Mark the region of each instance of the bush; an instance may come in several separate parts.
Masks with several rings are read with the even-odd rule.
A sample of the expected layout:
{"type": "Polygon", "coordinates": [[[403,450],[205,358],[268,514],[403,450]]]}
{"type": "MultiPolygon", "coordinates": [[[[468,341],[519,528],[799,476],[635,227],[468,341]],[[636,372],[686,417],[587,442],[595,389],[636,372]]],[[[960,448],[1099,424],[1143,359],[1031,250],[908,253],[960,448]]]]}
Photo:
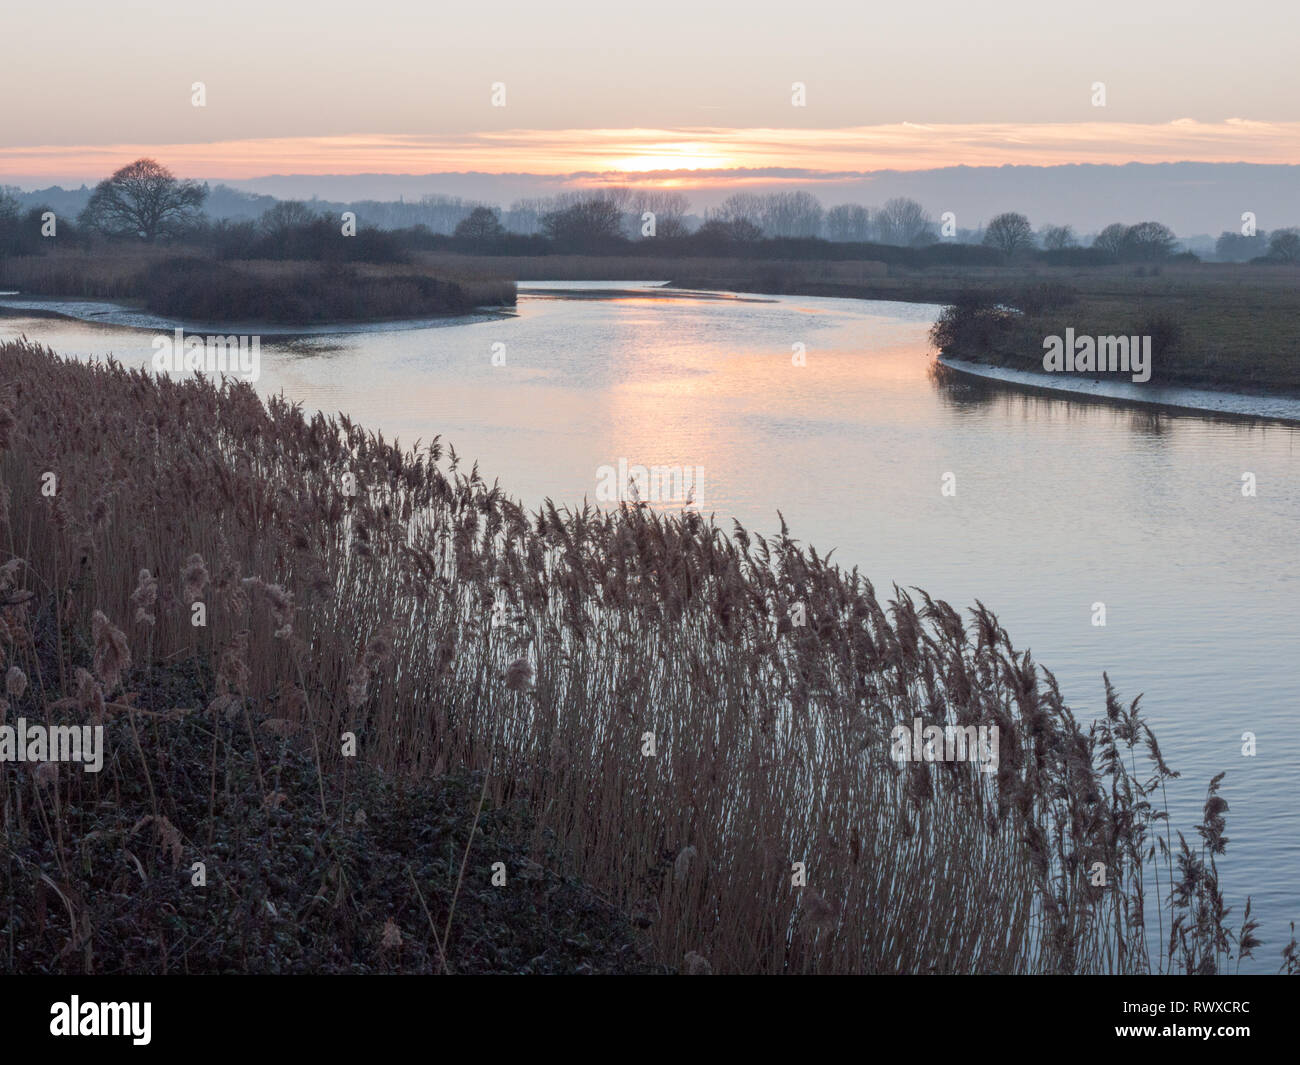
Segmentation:
{"type": "Polygon", "coordinates": [[[172,258],[153,264],[141,275],[139,287],[148,308],[158,314],[202,321],[229,321],[246,320],[302,324],[316,322],[415,317],[468,313],[476,304],[462,284],[422,274],[367,274],[340,264],[295,264],[277,275],[264,270],[240,269],[223,262],[194,258],[172,258]]]}
{"type": "Polygon", "coordinates": [[[930,333],[930,340],[942,353],[962,357],[985,357],[1015,351],[1022,329],[1023,317],[1009,306],[1010,300],[987,294],[963,294],[956,302],[944,308],[930,333]]]}

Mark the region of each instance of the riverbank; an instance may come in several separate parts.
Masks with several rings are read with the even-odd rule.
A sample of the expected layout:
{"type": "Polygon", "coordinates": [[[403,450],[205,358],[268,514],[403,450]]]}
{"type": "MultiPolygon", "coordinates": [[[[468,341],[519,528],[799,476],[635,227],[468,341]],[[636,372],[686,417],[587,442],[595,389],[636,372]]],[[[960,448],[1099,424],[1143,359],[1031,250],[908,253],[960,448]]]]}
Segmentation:
{"type": "Polygon", "coordinates": [[[945,355],[967,362],[1041,374],[1044,338],[1073,329],[1078,336],[1152,336],[1152,385],[1281,398],[1300,398],[1300,268],[1282,265],[1189,263],[1068,267],[1034,262],[1015,265],[912,265],[906,262],[634,255],[474,255],[446,252],[415,252],[403,263],[328,263],[275,260],[213,260],[155,248],[114,246],[110,254],[70,250],[0,262],[0,288],[18,289],[23,295],[123,299],[160,315],[198,321],[254,320],[299,325],[462,315],[481,308],[514,306],[518,282],[658,278],[672,288],[1017,309],[1018,315],[991,324],[987,314],[973,331],[953,331],[939,346],[945,355]]]}
{"type": "MultiPolygon", "coordinates": [[[[945,355],[967,362],[1036,374],[1047,388],[1066,387],[1043,372],[1044,338],[1063,336],[1150,336],[1152,345],[1151,388],[1180,388],[1281,399],[1300,399],[1300,268],[1276,266],[1229,264],[1179,264],[1168,266],[1118,266],[1084,269],[1036,267],[932,270],[922,274],[897,274],[860,282],[788,277],[778,287],[752,283],[736,286],[736,291],[781,291],[801,294],[948,304],[981,320],[957,323],[958,328],[935,341],[945,355]],[[1000,314],[1001,308],[1014,308],[1015,314],[1000,314]]],[[[1226,399],[1203,409],[1239,406],[1236,400],[1226,399]]]]}
{"type": "Polygon", "coordinates": [[[1300,423],[1300,399],[1288,397],[1273,397],[1203,389],[1179,388],[1150,388],[1127,381],[1098,380],[1069,375],[1049,375],[1045,373],[995,366],[940,355],[937,362],[949,371],[988,382],[1072,397],[1134,404],[1189,411],[1300,423]]]}
{"type": "Polygon", "coordinates": [[[0,319],[19,319],[79,322],[102,326],[171,333],[178,328],[191,332],[204,328],[225,334],[258,335],[264,340],[290,341],[340,335],[362,335],[374,331],[415,330],[437,326],[449,326],[507,318],[516,314],[513,308],[480,307],[461,315],[441,314],[421,317],[327,322],[299,324],[252,319],[227,320],[204,322],[184,317],[155,314],[145,309],[136,301],[52,297],[22,298],[0,290],[0,319]]]}
{"type": "Polygon", "coordinates": [[[513,307],[516,297],[514,282],[488,274],[432,270],[419,264],[216,259],[177,249],[115,248],[108,254],[74,250],[0,260],[0,289],[17,291],[21,296],[75,299],[108,299],[131,303],[154,314],[199,322],[260,321],[285,325],[302,325],[463,315],[483,307],[513,307]]]}

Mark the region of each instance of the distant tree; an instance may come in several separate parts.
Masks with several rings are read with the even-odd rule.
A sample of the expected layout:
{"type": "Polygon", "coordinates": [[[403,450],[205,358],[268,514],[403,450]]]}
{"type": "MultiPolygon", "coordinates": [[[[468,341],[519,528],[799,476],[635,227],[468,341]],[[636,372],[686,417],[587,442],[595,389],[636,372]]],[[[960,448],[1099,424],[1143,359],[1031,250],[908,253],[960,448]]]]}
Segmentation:
{"type": "Polygon", "coordinates": [[[1027,216],[1014,212],[1005,212],[994,217],[987,226],[983,240],[984,245],[992,247],[1009,257],[1020,251],[1033,247],[1034,240],[1032,227],[1027,216]]]}
{"type": "Polygon", "coordinates": [[[532,234],[540,232],[541,228],[540,217],[551,208],[550,202],[542,198],[527,198],[513,202],[503,217],[503,223],[511,233],[532,234]]]}
{"type": "Polygon", "coordinates": [[[1048,250],[1060,250],[1078,245],[1073,229],[1070,225],[1059,226],[1053,225],[1045,227],[1042,233],[1042,243],[1044,248],[1048,250]]]}
{"type": "Polygon", "coordinates": [[[569,206],[547,212],[540,219],[543,231],[554,243],[583,251],[597,251],[622,237],[622,211],[614,199],[603,197],[594,197],[574,202],[569,206]]]}
{"type": "Polygon", "coordinates": [[[78,221],[91,229],[114,236],[133,236],[150,244],[161,236],[172,234],[196,223],[207,190],[197,182],[178,180],[168,168],[149,158],[142,158],[121,168],[97,185],[78,221]]]}
{"type": "Polygon", "coordinates": [[[1177,244],[1177,240],[1172,230],[1160,223],[1147,221],[1139,223],[1128,228],[1122,241],[1120,254],[1125,260],[1148,262],[1166,260],[1173,254],[1177,244]]]}
{"type": "Polygon", "coordinates": [[[0,187],[0,256],[18,254],[21,245],[20,218],[21,206],[20,201],[6,189],[0,187]]]}
{"type": "Polygon", "coordinates": [[[706,221],[718,221],[724,223],[744,223],[759,230],[762,236],[762,221],[765,204],[764,197],[750,193],[736,193],[727,197],[719,207],[708,212],[706,221]]]}
{"type": "Polygon", "coordinates": [[[258,230],[265,236],[275,241],[282,240],[291,232],[305,228],[318,220],[321,216],[302,201],[287,200],[278,202],[262,213],[258,220],[258,230]]]}
{"type": "Polygon", "coordinates": [[[909,246],[925,242],[931,237],[933,224],[929,215],[919,203],[907,198],[892,198],[877,212],[876,221],[881,243],[900,246],[909,246]]]}
{"type": "Polygon", "coordinates": [[[1123,252],[1125,240],[1129,227],[1121,223],[1114,223],[1105,227],[1094,240],[1092,246],[1118,259],[1123,252]]]}
{"type": "Polygon", "coordinates": [[[1224,231],[1216,241],[1215,254],[1218,260],[1228,262],[1243,262],[1266,254],[1268,247],[1267,235],[1261,230],[1250,237],[1236,231],[1224,231]]]}
{"type": "Polygon", "coordinates": [[[714,217],[708,220],[693,234],[697,241],[706,246],[756,242],[762,239],[764,234],[757,225],[745,218],[737,218],[730,220],[725,220],[714,217]]]}
{"type": "Polygon", "coordinates": [[[842,204],[831,208],[826,213],[824,223],[825,236],[831,241],[854,242],[867,242],[872,238],[870,212],[866,207],[855,204],[842,204]]]}
{"type": "Polygon", "coordinates": [[[501,223],[498,210],[488,206],[476,206],[455,228],[452,235],[456,238],[479,244],[485,244],[500,240],[506,233],[505,227],[501,223]]]}
{"type": "Polygon", "coordinates": [[[1291,227],[1272,231],[1267,257],[1271,260],[1288,263],[1295,263],[1300,262],[1300,229],[1291,227]]]}
{"type": "Polygon", "coordinates": [[[690,207],[689,199],[683,193],[666,190],[642,189],[634,192],[631,198],[632,232],[640,239],[645,222],[644,217],[647,212],[654,215],[654,236],[658,239],[670,239],[684,237],[690,232],[685,218],[690,207]]]}
{"type": "Polygon", "coordinates": [[[210,224],[205,234],[205,243],[212,248],[218,259],[239,259],[248,257],[250,248],[256,246],[260,237],[256,221],[249,219],[236,220],[223,218],[210,224]]]}
{"type": "Polygon", "coordinates": [[[550,214],[578,209],[573,217],[584,216],[591,218],[612,213],[618,216],[619,222],[618,231],[614,236],[627,236],[625,226],[628,222],[627,215],[631,209],[633,190],[625,186],[608,186],[593,190],[575,190],[558,194],[549,201],[548,210],[550,214]]]}
{"type": "Polygon", "coordinates": [[[761,214],[763,232],[769,237],[815,237],[821,234],[823,211],[818,199],[804,191],[775,192],[763,198],[761,214]]]}

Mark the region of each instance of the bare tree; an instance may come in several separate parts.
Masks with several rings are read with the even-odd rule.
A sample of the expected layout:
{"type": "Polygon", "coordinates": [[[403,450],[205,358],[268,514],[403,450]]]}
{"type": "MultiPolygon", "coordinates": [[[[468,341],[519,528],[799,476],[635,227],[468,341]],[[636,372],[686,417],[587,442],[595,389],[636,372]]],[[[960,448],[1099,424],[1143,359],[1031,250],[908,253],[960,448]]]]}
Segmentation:
{"type": "Polygon", "coordinates": [[[1015,212],[1005,212],[993,218],[987,226],[983,240],[984,245],[995,248],[1010,257],[1023,250],[1033,247],[1033,229],[1027,217],[1015,212]]]}
{"type": "Polygon", "coordinates": [[[747,230],[749,226],[761,231],[763,211],[765,206],[763,197],[752,193],[734,193],[726,198],[719,207],[709,211],[707,215],[707,220],[735,226],[738,230],[747,230]],[[736,226],[737,222],[744,225],[736,226]]]}
{"type": "Polygon", "coordinates": [[[871,215],[866,207],[855,204],[842,204],[831,208],[826,214],[824,224],[825,236],[832,241],[845,241],[864,242],[871,239],[871,215]]]}
{"type": "Polygon", "coordinates": [[[1104,228],[1093,241],[1093,247],[1117,258],[1122,254],[1126,235],[1129,227],[1121,223],[1114,223],[1104,228]]]}
{"type": "Polygon", "coordinates": [[[761,240],[764,234],[758,226],[744,217],[738,217],[728,220],[714,216],[709,218],[695,233],[695,237],[707,245],[724,245],[736,243],[749,243],[761,240]]]}
{"type": "Polygon", "coordinates": [[[142,158],[117,170],[112,176],[97,185],[88,204],[79,217],[79,222],[98,231],[117,236],[134,236],[151,243],[160,236],[175,232],[197,221],[199,211],[207,190],[197,182],[178,180],[169,169],[152,159],[142,158]]]}
{"type": "Polygon", "coordinates": [[[514,201],[503,217],[503,223],[510,232],[530,234],[539,232],[541,228],[540,217],[553,208],[552,202],[544,198],[526,198],[514,201]]]}
{"type": "Polygon", "coordinates": [[[1042,241],[1043,247],[1049,250],[1060,250],[1077,246],[1077,241],[1073,228],[1069,225],[1057,226],[1046,226],[1042,232],[1042,241]]]}
{"type": "Polygon", "coordinates": [[[452,236],[477,243],[489,243],[500,240],[504,236],[506,231],[499,218],[499,212],[495,207],[481,205],[474,208],[467,217],[456,226],[452,236]]]}
{"type": "Polygon", "coordinates": [[[1138,223],[1128,228],[1125,232],[1121,247],[1122,258],[1141,261],[1159,261],[1169,258],[1173,253],[1177,245],[1177,239],[1172,230],[1160,223],[1148,221],[1138,223]]]}
{"type": "Polygon", "coordinates": [[[774,193],[764,197],[761,210],[761,227],[768,237],[814,237],[820,235],[823,211],[818,199],[803,190],[774,193]]]}
{"type": "Polygon", "coordinates": [[[277,203],[263,213],[258,220],[258,228],[265,235],[275,240],[283,239],[289,232],[305,227],[322,217],[301,201],[286,200],[277,203]]]}
{"type": "Polygon", "coordinates": [[[600,195],[573,199],[566,195],[558,201],[567,204],[543,215],[540,219],[544,233],[552,240],[569,250],[588,252],[600,251],[622,237],[624,214],[616,198],[600,195]]]}
{"type": "Polygon", "coordinates": [[[604,188],[571,190],[557,194],[551,202],[552,210],[565,210],[572,207],[598,202],[609,205],[620,212],[628,210],[634,191],[627,186],[609,186],[604,188]]]}
{"type": "Polygon", "coordinates": [[[1273,230],[1270,238],[1268,254],[1268,259],[1290,263],[1300,262],[1300,229],[1290,227],[1273,230]]]}
{"type": "Polygon", "coordinates": [[[920,204],[913,200],[899,197],[891,199],[877,212],[876,219],[881,242],[888,245],[908,246],[919,243],[932,234],[933,223],[929,215],[920,204]]]}
{"type": "Polygon", "coordinates": [[[0,258],[13,254],[18,254],[21,244],[20,222],[21,202],[5,187],[0,187],[0,258]]]}
{"type": "Polygon", "coordinates": [[[644,216],[648,211],[655,216],[655,236],[661,238],[672,238],[685,236],[688,232],[686,218],[690,205],[689,199],[682,193],[667,190],[641,189],[635,191],[631,198],[632,212],[634,216],[634,232],[640,236],[644,216]]]}

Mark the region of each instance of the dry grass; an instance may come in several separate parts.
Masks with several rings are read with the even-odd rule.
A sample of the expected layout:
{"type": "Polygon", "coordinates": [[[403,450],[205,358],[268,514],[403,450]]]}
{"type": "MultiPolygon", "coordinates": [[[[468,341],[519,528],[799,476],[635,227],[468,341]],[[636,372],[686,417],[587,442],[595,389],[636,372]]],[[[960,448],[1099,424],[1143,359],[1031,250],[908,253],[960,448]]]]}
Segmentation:
{"type": "MultiPolygon", "coordinates": [[[[1051,675],[1020,653],[982,605],[966,621],[945,603],[895,590],[884,605],[861,574],[844,572],[784,534],[764,541],[737,527],[729,536],[693,512],[667,517],[643,506],[528,514],[436,440],[417,452],[400,450],[345,418],[308,417],[279,399],[264,407],[248,386],[155,378],[113,366],[83,366],[26,343],[0,346],[0,573],[0,657],[30,680],[18,708],[30,719],[124,713],[146,738],[126,732],[100,777],[64,772],[55,783],[4,773],[5,832],[43,832],[44,875],[56,882],[77,864],[79,843],[59,813],[147,783],[153,811],[186,840],[209,840],[216,814],[177,804],[161,785],[176,759],[118,684],[128,654],[138,670],[193,657],[216,673],[212,718],[294,736],[317,766],[321,817],[349,821],[350,773],[424,780],[449,772],[486,772],[485,811],[522,801],[535,817],[533,859],[544,864],[553,843],[585,880],[647,928],[655,960],[697,971],[762,973],[1206,971],[1253,944],[1228,934],[1214,867],[1223,810],[1209,806],[1201,844],[1180,858],[1155,805],[1168,770],[1137,712],[1108,691],[1108,717],[1088,729],[1076,724],[1051,675]],[[890,727],[916,718],[1000,727],[1000,771],[983,775],[971,763],[897,764],[889,759],[890,727]],[[1164,941],[1170,951],[1151,957],[1145,919],[1152,876],[1164,941]],[[807,863],[808,888],[791,887],[794,862],[807,863]],[[207,626],[192,626],[191,599],[207,605],[207,626]],[[342,755],[344,733],[356,734],[359,763],[342,755]],[[1094,862],[1106,864],[1107,887],[1090,885],[1094,862]],[[45,471],[59,478],[52,499],[39,493],[45,471]],[[786,621],[795,603],[806,605],[807,626],[786,621]]],[[[429,903],[428,936],[450,926],[451,906],[417,883],[429,903]]],[[[466,851],[465,883],[486,881],[491,855],[466,851]]],[[[182,764],[218,792],[216,740],[210,764],[182,764]]],[[[78,915],[54,909],[43,918],[75,939],[78,915]]],[[[247,771],[259,781],[272,770],[259,759],[247,771]]]]}
{"type": "Polygon", "coordinates": [[[80,251],[56,251],[45,255],[11,257],[0,260],[0,289],[15,289],[25,294],[110,299],[134,299],[138,294],[138,278],[142,272],[164,258],[159,249],[136,245],[124,245],[111,256],[80,251]]]}

